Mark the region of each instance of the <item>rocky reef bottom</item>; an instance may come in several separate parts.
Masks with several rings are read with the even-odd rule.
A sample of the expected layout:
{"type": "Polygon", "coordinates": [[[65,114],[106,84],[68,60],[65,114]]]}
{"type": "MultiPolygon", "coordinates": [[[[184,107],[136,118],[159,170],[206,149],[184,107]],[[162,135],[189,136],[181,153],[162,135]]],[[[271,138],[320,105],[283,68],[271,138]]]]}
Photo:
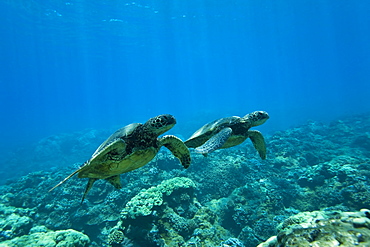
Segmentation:
{"type": "Polygon", "coordinates": [[[348,247],[355,246],[361,246],[365,247],[370,245],[370,211],[367,209],[363,209],[358,212],[319,211],[298,213],[297,215],[290,217],[278,226],[278,235],[272,237],[265,242],[258,245],[258,247],[298,246],[296,247],[317,246],[323,247],[340,246],[348,247]]]}
{"type": "Polygon", "coordinates": [[[92,153],[100,136],[97,131],[49,137],[39,142],[28,154],[42,154],[42,159],[32,156],[26,157],[23,149],[13,153],[8,160],[3,160],[2,164],[13,164],[14,169],[22,169],[22,164],[33,165],[55,161],[55,165],[17,178],[8,179],[0,188],[0,247],[11,246],[132,246],[136,247],[173,246],[267,247],[278,246],[370,246],[370,211],[366,209],[370,204],[370,131],[370,114],[340,119],[329,124],[314,122],[266,136],[268,155],[266,160],[261,161],[251,143],[247,141],[237,147],[216,151],[207,157],[192,152],[192,165],[185,171],[178,162],[167,150],[162,149],[155,159],[146,166],[121,176],[123,187],[120,191],[104,181],[97,181],[87,196],[84,203],[80,204],[82,193],[88,181],[74,177],[51,193],[47,191],[82,164],[63,167],[61,157],[73,157],[83,162],[88,158],[87,150],[92,153]],[[78,147],[83,147],[83,153],[78,147]]]}

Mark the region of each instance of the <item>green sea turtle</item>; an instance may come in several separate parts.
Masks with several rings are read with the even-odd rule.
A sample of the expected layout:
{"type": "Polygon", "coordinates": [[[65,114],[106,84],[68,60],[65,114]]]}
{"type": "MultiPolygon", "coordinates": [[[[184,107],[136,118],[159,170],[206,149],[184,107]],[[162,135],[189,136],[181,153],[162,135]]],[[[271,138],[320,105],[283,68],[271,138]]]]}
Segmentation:
{"type": "Polygon", "coordinates": [[[250,138],[254,146],[262,159],[266,159],[266,147],[264,138],[260,132],[256,130],[248,130],[251,128],[262,124],[270,118],[266,111],[256,111],[241,117],[235,116],[218,119],[205,125],[195,132],[185,143],[190,148],[195,148],[196,152],[206,155],[218,149],[222,149],[232,147],[240,144],[248,138],[250,138]]]}
{"type": "Polygon", "coordinates": [[[120,181],[120,174],[128,172],[144,166],[154,158],[163,145],[170,150],[174,156],[179,159],[184,168],[188,168],[191,161],[189,149],[186,146],[178,137],[172,135],[168,135],[158,138],[162,134],[172,128],[176,123],[175,118],[171,115],[165,114],[149,119],[145,124],[137,123],[130,124],[118,130],[114,133],[98,147],[89,160],[85,162],[83,166],[79,168],[50,190],[49,192],[53,190],[77,173],[79,178],[89,178],[81,203],[84,201],[86,195],[92,187],[94,182],[99,179],[104,179],[111,183],[117,189],[123,188],[120,181]]]}

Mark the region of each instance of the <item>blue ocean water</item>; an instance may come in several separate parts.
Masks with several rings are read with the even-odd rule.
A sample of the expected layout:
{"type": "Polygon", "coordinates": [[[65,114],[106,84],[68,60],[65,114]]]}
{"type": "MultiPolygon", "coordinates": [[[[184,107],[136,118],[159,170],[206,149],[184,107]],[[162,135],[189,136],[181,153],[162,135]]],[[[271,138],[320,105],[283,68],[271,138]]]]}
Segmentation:
{"type": "MultiPolygon", "coordinates": [[[[22,245],[26,239],[41,239],[44,245],[47,233],[71,228],[85,233],[91,240],[91,246],[106,246],[114,238],[113,246],[162,246],[165,242],[172,246],[205,244],[211,246],[231,245],[254,246],[277,234],[276,227],[281,223],[296,222],[287,218],[299,212],[321,210],[338,218],[337,211],[356,211],[369,206],[370,108],[370,0],[324,0],[171,0],[167,1],[149,0],[2,0],[0,4],[0,119],[0,242],[15,243],[22,245]],[[118,190],[102,179],[96,182],[81,205],[87,180],[76,175],[52,191],[51,189],[89,159],[98,146],[118,128],[134,122],[143,122],[159,114],[173,114],[178,124],[168,132],[185,140],[202,125],[213,120],[234,115],[242,116],[257,110],[268,111],[270,119],[255,129],[261,131],[266,140],[267,157],[264,161],[264,143],[257,137],[257,152],[250,141],[229,149],[215,151],[206,158],[191,149],[191,165],[187,170],[163,147],[147,166],[119,175],[123,189],[118,190]],[[139,193],[151,190],[149,198],[139,193]],[[144,216],[135,214],[149,209],[144,216]]],[[[353,220],[355,241],[364,242],[370,234],[365,232],[358,221],[353,220]]],[[[320,217],[320,227],[305,235],[311,242],[326,225],[320,217]]],[[[72,246],[78,238],[65,238],[59,233],[54,238],[72,246]]],[[[119,160],[123,155],[112,151],[106,156],[108,160],[119,160]]],[[[367,223],[369,211],[361,211],[351,216],[361,215],[367,223]]],[[[114,169],[113,162],[96,169],[98,174],[108,167],[114,169]]],[[[344,236],[334,233],[339,242],[348,237],[347,229],[344,236]]],[[[127,150],[136,150],[136,146],[128,145],[127,150]]]]}
{"type": "Polygon", "coordinates": [[[362,113],[370,110],[369,96],[370,92],[370,2],[365,0],[351,1],[318,1],[273,0],[253,1],[238,0],[228,1],[206,0],[190,1],[119,1],[53,0],[31,1],[1,1],[0,6],[1,37],[0,44],[0,88],[1,96],[0,113],[2,117],[0,137],[3,150],[34,142],[46,136],[89,128],[101,129],[125,125],[134,122],[143,122],[156,115],[166,113],[174,114],[179,122],[173,131],[187,137],[196,129],[205,123],[221,117],[236,115],[242,116],[255,110],[264,110],[270,113],[270,120],[259,129],[266,132],[284,129],[310,120],[329,121],[343,115],[362,113]]]}

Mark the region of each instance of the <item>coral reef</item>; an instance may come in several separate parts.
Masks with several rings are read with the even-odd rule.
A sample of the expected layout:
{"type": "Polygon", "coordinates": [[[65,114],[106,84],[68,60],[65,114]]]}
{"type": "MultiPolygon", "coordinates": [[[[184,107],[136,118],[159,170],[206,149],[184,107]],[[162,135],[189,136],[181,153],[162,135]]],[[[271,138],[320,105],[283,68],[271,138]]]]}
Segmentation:
{"type": "Polygon", "coordinates": [[[41,232],[35,232],[31,234],[18,237],[0,243],[0,247],[26,247],[24,246],[31,247],[37,247],[41,246],[48,247],[83,247],[87,246],[90,242],[89,237],[82,233],[69,228],[68,230],[51,231],[41,232]]]}
{"type": "Polygon", "coordinates": [[[227,239],[228,240],[222,242],[220,246],[221,247],[244,247],[244,245],[239,239],[235,238],[231,238],[227,239]]]}
{"type": "MultiPolygon", "coordinates": [[[[156,206],[161,206],[163,203],[163,196],[169,196],[176,191],[180,189],[193,189],[196,187],[194,182],[191,179],[182,177],[177,177],[172,179],[164,181],[160,184],[154,187],[148,188],[150,189],[143,190],[129,201],[124,208],[121,213],[121,218],[124,219],[130,218],[133,219],[140,216],[146,216],[151,214],[156,206]]],[[[190,199],[188,195],[185,193],[180,196],[182,200],[190,199]]],[[[178,202],[181,203],[181,201],[178,202]]]]}
{"type": "Polygon", "coordinates": [[[88,246],[90,240],[88,236],[82,233],[72,229],[67,230],[53,231],[49,230],[44,226],[40,225],[36,225],[34,219],[37,215],[35,209],[26,209],[9,206],[0,205],[0,247],[11,246],[19,247],[28,246],[80,246],[78,247],[88,246]]]}
{"type": "Polygon", "coordinates": [[[121,213],[121,219],[111,231],[108,237],[109,244],[116,244],[126,237],[132,240],[136,244],[140,246],[177,246],[183,244],[202,246],[210,246],[214,243],[219,243],[226,236],[230,236],[229,232],[217,224],[218,216],[208,208],[201,205],[194,194],[195,184],[191,179],[183,177],[176,177],[165,181],[158,185],[141,191],[127,203],[121,213]]]}
{"type": "Polygon", "coordinates": [[[324,211],[304,212],[290,217],[278,226],[279,234],[270,238],[265,242],[258,245],[258,247],[298,246],[296,247],[315,246],[348,246],[370,246],[370,211],[366,209],[363,209],[357,212],[324,211]]]}
{"type": "MultiPolygon", "coordinates": [[[[120,176],[124,188],[117,190],[108,183],[97,181],[82,206],[80,202],[87,180],[74,177],[51,193],[47,191],[82,163],[96,148],[112,132],[90,130],[48,137],[32,146],[9,153],[6,160],[2,160],[5,171],[9,170],[9,174],[3,175],[5,183],[0,186],[0,243],[10,245],[28,239],[36,239],[35,233],[54,240],[55,232],[71,229],[81,232],[90,238],[89,246],[179,246],[256,246],[274,235],[283,237],[282,231],[290,238],[292,234],[303,234],[304,230],[295,231],[277,225],[282,222],[293,222],[290,217],[300,212],[322,210],[320,216],[329,218],[329,212],[335,211],[343,218],[341,212],[355,212],[370,205],[370,134],[370,116],[364,115],[344,118],[328,124],[312,122],[266,136],[268,154],[266,160],[261,160],[250,142],[246,142],[236,147],[215,151],[207,157],[192,152],[193,163],[186,171],[180,167],[177,160],[165,149],[161,150],[149,165],[120,176]]],[[[330,232],[331,228],[320,228],[324,232],[330,232]]]]}
{"type": "Polygon", "coordinates": [[[34,210],[30,209],[15,208],[15,207],[0,205],[0,241],[2,241],[24,235],[28,234],[33,225],[33,220],[31,217],[35,214],[34,210]]]}

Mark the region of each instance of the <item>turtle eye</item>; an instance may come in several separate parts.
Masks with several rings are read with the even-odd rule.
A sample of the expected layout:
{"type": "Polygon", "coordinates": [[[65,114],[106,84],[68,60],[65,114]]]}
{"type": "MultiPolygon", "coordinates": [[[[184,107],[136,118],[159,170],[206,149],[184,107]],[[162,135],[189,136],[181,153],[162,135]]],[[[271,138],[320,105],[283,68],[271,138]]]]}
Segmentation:
{"type": "Polygon", "coordinates": [[[163,127],[163,119],[161,117],[157,117],[159,118],[154,119],[152,123],[152,127],[159,128],[159,127],[163,127]]]}

